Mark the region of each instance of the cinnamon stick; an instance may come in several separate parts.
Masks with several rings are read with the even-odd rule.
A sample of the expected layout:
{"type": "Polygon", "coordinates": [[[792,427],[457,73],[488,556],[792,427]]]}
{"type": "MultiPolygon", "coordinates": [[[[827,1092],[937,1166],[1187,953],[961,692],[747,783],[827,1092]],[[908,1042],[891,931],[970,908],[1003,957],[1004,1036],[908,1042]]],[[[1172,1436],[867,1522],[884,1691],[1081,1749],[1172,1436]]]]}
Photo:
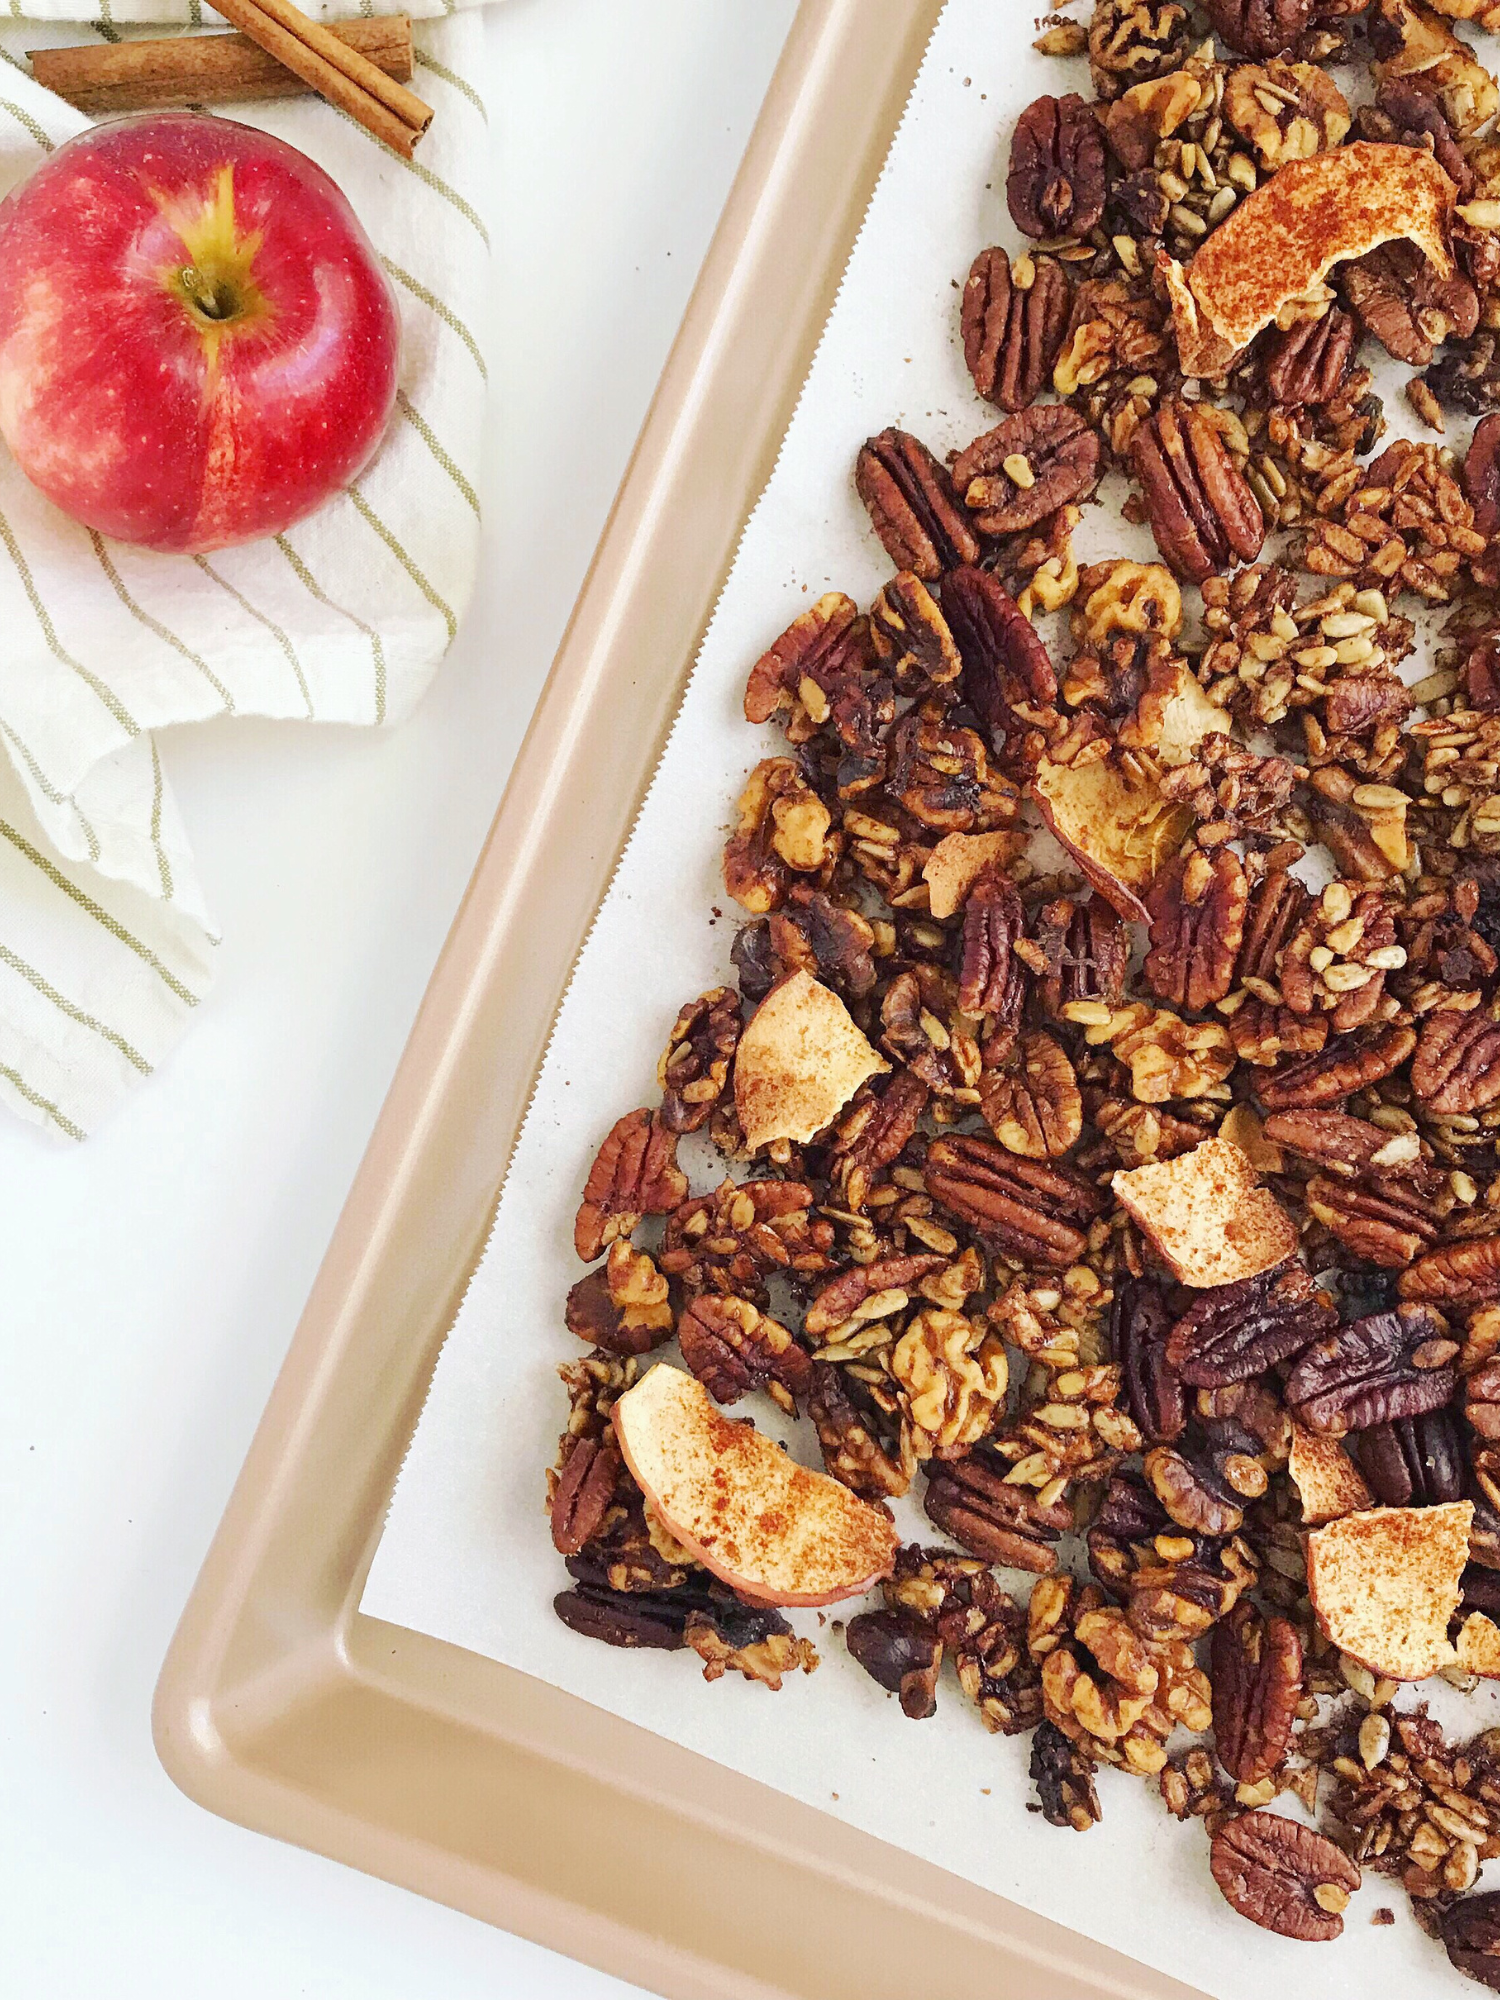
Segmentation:
{"type": "MultiPolygon", "coordinates": [[[[28,51],[36,80],[84,112],[97,117],[133,111],[268,100],[306,93],[313,87],[248,38],[238,33],[163,38],[110,44],[103,43],[28,51]]],[[[385,74],[405,83],[413,73],[412,25],[405,15],[337,23],[330,32],[374,63],[385,74]]]]}
{"type": "Polygon", "coordinates": [[[219,12],[253,41],[291,69],[321,95],[405,157],[410,157],[416,141],[431,122],[433,110],[402,84],[394,80],[288,0],[214,0],[219,12]]]}

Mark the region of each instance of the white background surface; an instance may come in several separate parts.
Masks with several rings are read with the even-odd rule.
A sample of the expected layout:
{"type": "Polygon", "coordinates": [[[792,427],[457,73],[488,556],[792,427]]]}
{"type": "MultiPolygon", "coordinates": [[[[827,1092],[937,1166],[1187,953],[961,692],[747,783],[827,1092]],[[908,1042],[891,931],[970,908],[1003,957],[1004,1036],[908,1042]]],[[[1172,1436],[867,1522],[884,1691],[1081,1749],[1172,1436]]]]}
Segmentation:
{"type": "Polygon", "coordinates": [[[512,0],[489,17],[495,301],[484,564],[474,609],[432,692],[412,721],[392,736],[235,722],[169,736],[162,745],[224,934],[218,985],[181,1050],[102,1134],[74,1150],[0,1117],[0,1992],[6,2000],[468,2000],[471,1995],[601,2000],[629,1989],[434,1905],[217,1821],[179,1797],[154,1761],[149,1700],[160,1662],[294,1326],[605,516],[794,9],[791,0],[512,0]],[[338,857],[311,875],[299,858],[310,851],[338,857]]]}

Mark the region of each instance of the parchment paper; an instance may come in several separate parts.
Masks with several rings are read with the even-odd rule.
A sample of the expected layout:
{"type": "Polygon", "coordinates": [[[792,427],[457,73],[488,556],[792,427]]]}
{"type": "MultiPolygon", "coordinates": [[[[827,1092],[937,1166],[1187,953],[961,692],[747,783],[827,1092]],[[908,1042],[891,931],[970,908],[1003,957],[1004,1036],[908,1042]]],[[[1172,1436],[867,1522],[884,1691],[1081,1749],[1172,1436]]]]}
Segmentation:
{"type": "MultiPolygon", "coordinates": [[[[1475,1990],[1415,1928],[1398,1885],[1370,1877],[1336,1946],[1298,1946],[1247,1926],[1224,1905],[1209,1876],[1202,1828],[1173,1823],[1148,1785],[1105,1769],[1099,1777],[1104,1823],[1083,1837],[1049,1828],[1026,1809],[1028,1739],[991,1738],[949,1677],[934,1720],[911,1724],[809,1611],[792,1617],[823,1653],[821,1669],[773,1694],[732,1677],[710,1687],[684,1655],[620,1652],[571,1634],[549,1608],[566,1579],[547,1532],[542,1495],[566,1403],[554,1369],[582,1350],[562,1326],[562,1299],[581,1271],[571,1247],[571,1221],[596,1144],[618,1114],[655,1097],[655,1062],[681,1001],[729,977],[733,921],[717,867],[726,821],[748,768],[782,741],[747,727],[739,710],[747,666],[805,603],[834,586],[866,604],[890,571],[850,483],[855,452],[868,433],[898,421],[943,455],[996,420],[970,387],[957,337],[958,288],[977,249],[996,241],[1020,248],[1003,205],[1004,165],[1014,114],[1037,93],[1089,88],[1084,67],[1035,55],[1032,9],[1013,0],[951,0],[937,30],[771,482],[750,522],[654,785],[565,1000],[485,1257],[445,1347],[363,1599],[364,1610],[530,1672],[1227,2000],[1365,2000],[1372,1991],[1472,1998],[1475,1990]],[[1395,1928],[1371,1927],[1378,1905],[1396,1909],[1395,1928]]],[[[1149,553],[1112,506],[1089,510],[1082,552],[1149,553]]],[[[1489,1689],[1461,1705],[1471,1730],[1500,1719],[1489,1689]]],[[[908,1505],[902,1532],[931,1541],[932,1528],[908,1505]]],[[[804,1424],[793,1449],[817,1466],[816,1441],[804,1424]]],[[[768,1400],[756,1397],[756,1420],[774,1430],[768,1400]]],[[[695,1190],[721,1177],[698,1166],[695,1190]]]]}

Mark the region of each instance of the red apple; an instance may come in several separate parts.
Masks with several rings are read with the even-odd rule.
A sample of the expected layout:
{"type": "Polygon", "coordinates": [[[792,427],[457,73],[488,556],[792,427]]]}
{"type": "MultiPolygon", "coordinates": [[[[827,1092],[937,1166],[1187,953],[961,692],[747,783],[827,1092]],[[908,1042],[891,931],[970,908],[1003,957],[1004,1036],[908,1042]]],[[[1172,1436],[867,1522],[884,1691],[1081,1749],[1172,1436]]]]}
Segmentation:
{"type": "Polygon", "coordinates": [[[166,551],[204,551],[276,533],[310,513],[362,471],[388,423],[396,393],[400,325],[393,296],[370,243],[343,194],[316,164],[285,142],[234,122],[188,112],[110,121],[62,145],[0,208],[0,431],[22,470],[68,515],[114,538],[166,551]]]}

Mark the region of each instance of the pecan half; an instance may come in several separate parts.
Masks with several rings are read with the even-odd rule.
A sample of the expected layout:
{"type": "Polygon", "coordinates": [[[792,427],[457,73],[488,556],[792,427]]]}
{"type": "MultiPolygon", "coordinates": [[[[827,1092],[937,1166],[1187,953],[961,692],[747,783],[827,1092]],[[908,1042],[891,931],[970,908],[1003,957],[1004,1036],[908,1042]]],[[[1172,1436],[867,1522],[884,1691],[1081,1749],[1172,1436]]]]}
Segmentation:
{"type": "Polygon", "coordinates": [[[1286,1378],[1286,1400],[1307,1427],[1332,1436],[1417,1416],[1451,1401],[1457,1379],[1454,1363],[1459,1349],[1436,1314],[1423,1304],[1402,1304],[1392,1311],[1374,1314],[1348,1324],[1304,1351],[1286,1378]]]}
{"type": "Polygon", "coordinates": [[[1098,1190],[1084,1176],[1067,1169],[1019,1158],[994,1141],[976,1137],[943,1137],[929,1147],[924,1169],[925,1190],[946,1210],[970,1226],[991,1250],[1046,1269],[1065,1270],[1081,1257],[1088,1239],[1072,1218],[1090,1221],[1104,1206],[1098,1190]]]}
{"type": "Polygon", "coordinates": [[[746,720],[758,725],[785,714],[789,733],[794,742],[806,741],[827,717],[829,696],[851,677],[857,677],[871,665],[872,651],[868,623],[859,616],[856,604],[841,592],[828,592],[797,617],[757,661],[749,673],[743,703],[746,720]]]}
{"type": "Polygon", "coordinates": [[[1457,1970],[1494,1991],[1500,1991],[1500,1892],[1489,1891],[1459,1899],[1441,1916],[1439,1933],[1450,1961],[1457,1970]]]}
{"type": "Polygon", "coordinates": [[[1187,1399],[1182,1379],[1169,1357],[1167,1344],[1173,1321],[1161,1286],[1148,1277],[1117,1282],[1111,1308],[1110,1329],[1111,1351],[1122,1368],[1126,1398],[1131,1415],[1147,1444],[1172,1443],[1181,1435],[1187,1423],[1187,1399]]]}
{"type": "Polygon", "coordinates": [[[1392,1025],[1363,1042],[1340,1037],[1319,1053],[1288,1065],[1255,1086],[1261,1103],[1269,1111],[1320,1108],[1337,1104],[1350,1095],[1392,1075],[1411,1054],[1418,1038],[1411,1028],[1392,1025]]]}
{"type": "Polygon", "coordinates": [[[1265,525],[1259,503],[1229,454],[1222,432],[1208,406],[1166,402],[1136,433],[1130,448],[1131,465],[1142,487],[1153,534],[1164,559],[1181,575],[1199,584],[1218,571],[1256,560],[1264,541],[1265,525]]]}
{"type": "Polygon", "coordinates": [[[1320,1174],[1309,1183],[1304,1194],[1309,1212],[1340,1243],[1354,1255],[1385,1270],[1402,1270],[1437,1240],[1440,1222],[1409,1184],[1385,1179],[1366,1186],[1320,1174]]]}
{"type": "Polygon", "coordinates": [[[861,1323],[874,1316],[867,1308],[871,1300],[881,1303],[881,1317],[905,1309],[911,1292],[919,1288],[923,1280],[944,1267],[946,1260],[940,1253],[927,1252],[889,1256],[865,1265],[855,1265],[821,1287],[808,1307],[803,1320],[804,1333],[817,1340],[837,1339],[848,1322],[861,1323]]]}
{"type": "Polygon", "coordinates": [[[1043,1006],[1052,1017],[1070,1018],[1065,1010],[1078,1005],[1117,1008],[1123,996],[1130,952],[1130,933],[1116,911],[1100,896],[1081,902],[1065,899],[1043,906],[1037,919],[1034,956],[1023,948],[1022,955],[1039,975],[1039,991],[1043,1006]]]}
{"type": "Polygon", "coordinates": [[[1500,410],[1482,417],[1474,432],[1462,469],[1463,489],[1474,511],[1474,527],[1489,540],[1500,527],[1500,410]]]}
{"type": "Polygon", "coordinates": [[[1303,1824],[1271,1812],[1253,1811],[1228,1822],[1213,1838],[1210,1857],[1213,1880],[1238,1914],[1282,1936],[1302,1941],[1330,1941],[1342,1934],[1344,1908],[1361,1881],[1360,1869],[1332,1842],[1303,1824]]]}
{"type": "Polygon", "coordinates": [[[605,1138],[590,1169],[574,1228],[574,1247],[582,1260],[592,1263],[608,1245],[631,1234],[645,1215],[669,1214],[688,1194],[687,1177],[676,1164],[677,1135],[666,1127],[660,1116],[643,1107],[620,1118],[605,1138]]]}
{"type": "Polygon", "coordinates": [[[1480,1110],[1500,1100],[1500,1022],[1484,1007],[1464,1013],[1442,1007],[1428,1016],[1423,1026],[1411,1067],[1412,1089],[1428,1110],[1438,1115],[1467,1114],[1480,1110]]]}
{"type": "Polygon", "coordinates": [[[973,441],[954,461],[953,481],[980,530],[991,537],[1015,534],[1032,527],[1062,507],[1080,501],[1095,488],[1102,468],[1103,447],[1098,435],[1076,411],[1061,403],[1022,410],[973,441]]]}
{"type": "Polygon", "coordinates": [[[1067,328],[1071,307],[1071,286],[1063,266],[1053,258],[1022,257],[1013,266],[1006,252],[998,247],[981,251],[971,267],[961,301],[961,327],[966,363],[979,396],[1012,414],[1028,408],[1049,380],[1067,328]]]}
{"type": "Polygon", "coordinates": [[[598,1533],[610,1509],[623,1468],[612,1432],[602,1437],[581,1437],[576,1440],[557,1478],[550,1503],[550,1524],[554,1547],[565,1556],[578,1554],[598,1533]]]}
{"type": "Polygon", "coordinates": [[[1261,363],[1261,377],[1270,402],[1284,407],[1321,406],[1334,400],[1347,380],[1358,336],[1352,316],[1335,307],[1317,319],[1299,321],[1285,331],[1269,330],[1261,363]]]}
{"type": "Polygon", "coordinates": [[[1086,236],[1103,215],[1105,191],[1104,138],[1089,106],[1077,94],[1062,97],[1042,96],[1027,107],[1018,119],[1012,142],[1007,181],[1007,203],[1013,221],[1023,234],[1037,239],[1068,235],[1086,236]]]}
{"type": "Polygon", "coordinates": [[[667,1129],[680,1134],[695,1131],[707,1123],[726,1086],[729,1070],[741,1029],[740,997],[733,988],[720,986],[683,1005],[658,1066],[658,1083],[663,1092],[662,1121],[667,1129]]]}
{"type": "Polygon", "coordinates": [[[1143,968],[1148,985],[1160,998],[1193,1011],[1203,1011],[1229,993],[1242,940],[1248,885],[1243,865],[1235,852],[1225,845],[1210,855],[1196,848],[1168,862],[1158,874],[1147,897],[1151,943],[1143,968]]]}
{"type": "Polygon", "coordinates": [[[748,1300],[737,1296],[702,1293],[690,1301],[681,1315],[677,1331],[684,1361],[718,1403],[731,1404],[753,1389],[767,1388],[782,1407],[795,1412],[795,1397],[805,1393],[811,1378],[811,1362],[792,1334],[748,1300]]]}
{"type": "Polygon", "coordinates": [[[1431,1302],[1444,1309],[1464,1309],[1500,1301],[1500,1236],[1493,1235],[1449,1244],[1428,1252],[1398,1278],[1398,1292],[1404,1300],[1431,1302]]]}
{"type": "Polygon", "coordinates": [[[979,1084],[980,1108],[994,1135],[1008,1151],[1035,1160],[1062,1157],[1078,1141],[1082,1127],[1082,1100],[1075,1071],[1066,1051],[1045,1032],[1024,1033],[1013,1058],[1002,1068],[984,1067],[979,1084]]]}
{"type": "Polygon", "coordinates": [[[1033,626],[994,574],[970,565],[954,570],[943,581],[942,604],[963,661],[963,695],[987,731],[992,749],[1004,755],[1007,767],[1025,776],[1027,761],[1034,762],[1045,746],[1042,732],[1055,710],[1058,683],[1048,654],[1033,626]]]}
{"type": "Polygon", "coordinates": [[[1166,1356],[1186,1384],[1200,1388],[1220,1388],[1248,1380],[1291,1358],[1328,1333],[1338,1320],[1331,1296],[1317,1289],[1303,1264],[1292,1260],[1247,1280],[1202,1291],[1171,1329],[1166,1356]]]}
{"type": "Polygon", "coordinates": [[[897,567],[930,582],[958,564],[978,561],[981,547],[944,468],[917,438],[892,426],[868,440],[857,455],[855,486],[869,513],[874,530],[897,567]]]}
{"type": "Polygon", "coordinates": [[[1439,1504],[1458,1500],[1463,1494],[1465,1468],[1464,1456],[1454,1419],[1447,1409],[1437,1409],[1415,1417],[1372,1427],[1360,1434],[1358,1447],[1359,1465],[1375,1497],[1385,1505],[1400,1507],[1439,1504]]]}
{"type": "Polygon", "coordinates": [[[1290,1743],[1302,1692],[1303,1648],[1296,1627],[1279,1615],[1266,1619],[1249,1601],[1241,1601],[1212,1634],[1210,1667],[1216,1747],[1223,1766],[1237,1782],[1253,1786],[1279,1770],[1290,1743]]]}
{"type": "Polygon", "coordinates": [[[830,1173],[844,1203],[854,1210],[862,1209],[875,1178],[898,1157],[913,1135],[929,1097],[928,1086],[909,1070],[900,1069],[886,1083],[883,1091],[877,1092],[872,1085],[861,1092],[837,1123],[830,1153],[830,1173]]]}
{"type": "Polygon", "coordinates": [[[959,948],[958,1000],[963,1012],[975,1018],[994,1016],[994,1024],[1006,1031],[1008,1042],[1013,1043],[1026,993],[1026,970],[1012,948],[1024,933],[1024,912],[1015,886],[991,865],[976,878],[965,901],[959,948]]]}
{"type": "Polygon", "coordinates": [[[1264,1493],[1266,1481],[1256,1459],[1256,1440],[1236,1435],[1190,1457],[1186,1452],[1170,1445],[1156,1446],[1146,1453],[1143,1463],[1148,1485],[1171,1519],[1187,1533],[1215,1540],[1236,1534],[1243,1523],[1245,1500],[1259,1496],[1254,1490],[1240,1491],[1230,1482],[1237,1478],[1241,1486],[1264,1493]],[[1220,1448],[1227,1442],[1238,1449],[1220,1448]]]}
{"type": "Polygon", "coordinates": [[[935,1526],[985,1561],[1038,1574],[1050,1574],[1057,1567],[1056,1537],[1072,1526],[1071,1509],[1062,1501],[1043,1508],[1032,1491],[1006,1481],[1002,1462],[993,1463],[977,1453],[948,1463],[930,1475],[922,1505],[935,1526]]]}
{"type": "Polygon", "coordinates": [[[1474,333],[1479,317],[1480,299],[1471,281],[1458,270],[1445,279],[1436,275],[1422,252],[1414,244],[1395,240],[1339,267],[1339,281],[1345,300],[1358,321],[1398,361],[1424,368],[1432,361],[1435,349],[1453,333],[1464,340],[1474,333]]]}

